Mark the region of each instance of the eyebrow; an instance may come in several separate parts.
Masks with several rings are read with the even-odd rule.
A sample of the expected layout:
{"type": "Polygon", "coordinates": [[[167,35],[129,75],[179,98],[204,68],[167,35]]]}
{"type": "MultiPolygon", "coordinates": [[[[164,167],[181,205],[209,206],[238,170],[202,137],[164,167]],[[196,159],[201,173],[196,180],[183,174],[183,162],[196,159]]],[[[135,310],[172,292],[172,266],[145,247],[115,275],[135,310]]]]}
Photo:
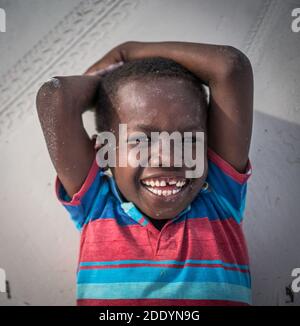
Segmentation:
{"type": "MultiPolygon", "coordinates": [[[[161,132],[166,130],[160,130],[155,126],[142,124],[138,124],[136,127],[136,128],[149,133],[150,132],[161,132]]],[[[204,129],[201,125],[189,125],[184,128],[180,128],[177,130],[173,130],[175,131],[184,132],[201,131],[205,131],[205,127],[204,129]]]]}

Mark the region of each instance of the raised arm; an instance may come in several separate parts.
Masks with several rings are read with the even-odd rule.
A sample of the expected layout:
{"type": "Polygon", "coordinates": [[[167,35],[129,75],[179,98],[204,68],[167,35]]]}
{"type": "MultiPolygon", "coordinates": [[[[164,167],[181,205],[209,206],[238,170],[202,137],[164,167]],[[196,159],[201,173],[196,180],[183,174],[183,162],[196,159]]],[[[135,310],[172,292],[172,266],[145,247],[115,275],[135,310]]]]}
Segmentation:
{"type": "Polygon", "coordinates": [[[50,156],[58,175],[68,194],[71,197],[80,189],[86,177],[94,159],[95,154],[93,141],[89,137],[83,125],[82,118],[82,114],[95,103],[97,88],[99,84],[99,77],[95,76],[71,76],[69,77],[56,77],[42,85],[38,92],[36,101],[38,114],[50,156]]]}
{"type": "Polygon", "coordinates": [[[234,167],[240,172],[244,172],[248,158],[252,129],[253,99],[253,77],[251,64],[246,56],[238,50],[229,46],[202,44],[198,43],[176,42],[127,42],[118,46],[109,52],[86,72],[90,73],[107,65],[121,61],[128,61],[145,57],[153,57],[157,56],[169,58],[183,65],[201,79],[210,89],[210,104],[208,118],[208,146],[234,167]]]}

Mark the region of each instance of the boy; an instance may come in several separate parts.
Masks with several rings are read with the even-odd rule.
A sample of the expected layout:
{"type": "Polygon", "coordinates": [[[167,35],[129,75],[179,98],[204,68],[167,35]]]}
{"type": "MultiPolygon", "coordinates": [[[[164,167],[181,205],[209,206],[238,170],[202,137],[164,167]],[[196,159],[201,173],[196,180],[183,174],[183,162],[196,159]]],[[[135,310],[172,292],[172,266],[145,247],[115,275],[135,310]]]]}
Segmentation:
{"type": "Polygon", "coordinates": [[[77,278],[77,304],[82,305],[247,305],[251,303],[251,283],[247,250],[242,230],[242,222],[248,178],[251,174],[251,166],[248,157],[252,127],[253,81],[251,65],[245,55],[233,47],[181,42],[126,42],[113,49],[87,71],[86,76],[56,77],[42,86],[37,96],[37,109],[50,155],[57,172],[56,185],[56,194],[81,231],[80,253],[77,278]],[[119,161],[108,172],[95,157],[97,145],[87,134],[82,123],[82,113],[94,105],[97,131],[111,131],[119,138],[118,125],[126,124],[128,131],[127,145],[130,149],[138,138],[139,134],[147,135],[145,143],[148,147],[150,133],[155,131],[171,133],[178,130],[181,134],[187,131],[204,133],[204,168],[202,176],[193,179],[186,177],[187,166],[177,167],[172,163],[169,168],[162,165],[165,154],[159,151],[159,163],[157,167],[120,166],[119,161]],[[208,105],[202,83],[209,87],[210,96],[208,105]]]}

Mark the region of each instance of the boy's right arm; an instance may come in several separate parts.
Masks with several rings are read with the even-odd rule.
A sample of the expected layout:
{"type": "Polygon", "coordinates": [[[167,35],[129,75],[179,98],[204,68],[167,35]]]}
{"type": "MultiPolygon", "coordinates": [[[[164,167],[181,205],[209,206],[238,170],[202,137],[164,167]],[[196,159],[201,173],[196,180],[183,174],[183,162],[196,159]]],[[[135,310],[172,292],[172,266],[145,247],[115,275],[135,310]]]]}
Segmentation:
{"type": "Polygon", "coordinates": [[[38,115],[51,159],[56,170],[57,174],[67,193],[71,198],[75,193],[79,191],[87,176],[95,157],[94,143],[88,135],[83,125],[82,114],[95,104],[97,92],[100,80],[100,76],[71,76],[69,77],[56,77],[42,85],[38,92],[36,100],[38,115]]]}

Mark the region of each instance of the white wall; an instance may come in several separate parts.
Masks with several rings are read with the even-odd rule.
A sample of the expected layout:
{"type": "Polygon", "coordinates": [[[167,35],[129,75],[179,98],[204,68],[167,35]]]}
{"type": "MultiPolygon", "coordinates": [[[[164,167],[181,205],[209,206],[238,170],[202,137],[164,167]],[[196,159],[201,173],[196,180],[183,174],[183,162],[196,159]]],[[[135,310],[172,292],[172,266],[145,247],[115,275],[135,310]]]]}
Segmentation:
{"type": "MultiPolygon", "coordinates": [[[[80,73],[113,46],[127,40],[155,41],[173,40],[230,44],[239,47],[248,54],[254,66],[255,78],[255,117],[250,157],[253,167],[253,175],[249,183],[245,227],[252,264],[254,304],[271,305],[300,304],[300,295],[295,295],[293,303],[287,303],[286,287],[291,283],[291,269],[300,266],[300,241],[298,233],[300,229],[299,209],[300,119],[300,33],[292,33],[291,28],[291,8],[300,7],[300,1],[260,0],[250,1],[242,0],[151,0],[92,0],[79,2],[79,0],[48,1],[44,0],[0,0],[0,8],[6,9],[7,19],[7,33],[0,33],[0,147],[1,151],[0,174],[2,187],[0,193],[0,268],[5,269],[10,287],[10,298],[0,292],[0,305],[66,305],[75,303],[75,272],[78,249],[78,235],[67,214],[54,197],[54,171],[48,156],[34,107],[35,94],[41,82],[54,75],[80,73]]],[[[87,127],[92,132],[92,116],[85,116],[87,127]]]]}

